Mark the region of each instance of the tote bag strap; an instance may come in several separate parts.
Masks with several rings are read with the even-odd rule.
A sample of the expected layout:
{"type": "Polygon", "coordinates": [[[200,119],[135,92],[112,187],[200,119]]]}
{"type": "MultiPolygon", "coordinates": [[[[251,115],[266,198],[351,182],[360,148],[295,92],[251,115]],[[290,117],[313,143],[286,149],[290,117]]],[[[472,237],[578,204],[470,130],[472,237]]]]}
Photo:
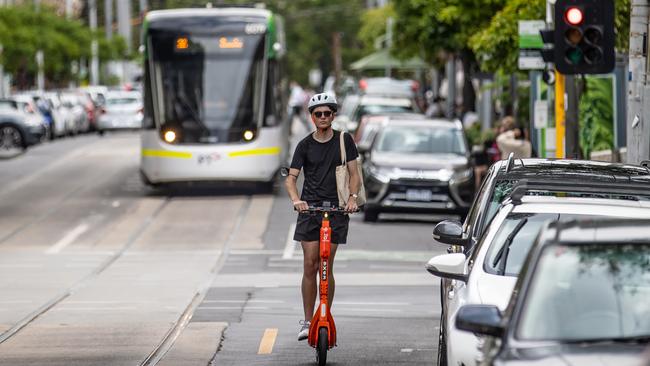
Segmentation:
{"type": "Polygon", "coordinates": [[[345,132],[341,131],[340,134],[340,145],[341,157],[342,165],[344,165],[344,167],[347,163],[345,146],[344,137],[345,132]]]}

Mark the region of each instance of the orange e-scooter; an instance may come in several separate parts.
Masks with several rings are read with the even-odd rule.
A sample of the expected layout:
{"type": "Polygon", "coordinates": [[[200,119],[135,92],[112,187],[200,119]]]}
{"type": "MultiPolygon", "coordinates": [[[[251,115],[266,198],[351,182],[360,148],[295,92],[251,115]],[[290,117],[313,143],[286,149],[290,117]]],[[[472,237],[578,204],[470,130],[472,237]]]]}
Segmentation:
{"type": "Polygon", "coordinates": [[[329,219],[330,215],[335,214],[343,214],[347,213],[344,209],[336,207],[311,207],[304,213],[318,214],[322,214],[322,225],[320,231],[319,249],[320,255],[319,291],[320,299],[319,304],[312,318],[309,331],[308,340],[309,345],[316,349],[316,359],[319,366],[324,366],[326,363],[328,350],[336,346],[336,329],[334,320],[331,314],[328,299],[329,258],[331,253],[331,238],[332,232],[329,219]]]}

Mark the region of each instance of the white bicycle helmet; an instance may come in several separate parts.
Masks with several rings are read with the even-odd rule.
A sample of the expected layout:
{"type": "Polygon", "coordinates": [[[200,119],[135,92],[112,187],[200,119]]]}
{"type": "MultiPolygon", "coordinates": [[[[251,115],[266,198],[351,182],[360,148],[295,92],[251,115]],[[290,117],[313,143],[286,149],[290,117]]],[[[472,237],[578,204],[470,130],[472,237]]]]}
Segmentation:
{"type": "Polygon", "coordinates": [[[321,93],[316,95],[312,96],[309,102],[308,107],[309,112],[312,113],[315,108],[321,106],[327,106],[331,108],[336,113],[338,106],[335,96],[331,94],[327,93],[321,93]]]}

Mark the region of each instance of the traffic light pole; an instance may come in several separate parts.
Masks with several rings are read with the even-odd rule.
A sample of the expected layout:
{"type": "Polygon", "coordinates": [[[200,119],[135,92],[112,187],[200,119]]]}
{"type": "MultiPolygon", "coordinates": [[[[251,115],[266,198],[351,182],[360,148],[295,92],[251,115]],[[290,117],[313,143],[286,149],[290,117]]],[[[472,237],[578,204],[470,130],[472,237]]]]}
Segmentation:
{"type": "Polygon", "coordinates": [[[565,137],[565,101],[564,97],[565,89],[565,76],[557,71],[555,71],[555,110],[556,132],[556,145],[555,154],[556,158],[565,158],[565,153],[564,143],[565,137]]]}
{"type": "Polygon", "coordinates": [[[579,109],[580,89],[578,85],[580,82],[579,76],[567,75],[565,78],[565,85],[567,98],[567,104],[565,120],[565,158],[576,159],[581,158],[581,153],[579,141],[579,109]]]}

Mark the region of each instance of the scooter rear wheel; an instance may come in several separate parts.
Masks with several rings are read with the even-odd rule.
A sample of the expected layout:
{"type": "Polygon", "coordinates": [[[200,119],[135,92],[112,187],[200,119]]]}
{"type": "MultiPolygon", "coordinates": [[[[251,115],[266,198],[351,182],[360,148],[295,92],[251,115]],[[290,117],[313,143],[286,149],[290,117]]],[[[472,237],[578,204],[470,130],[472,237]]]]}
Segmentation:
{"type": "Polygon", "coordinates": [[[327,328],[321,327],[319,330],[316,351],[316,356],[317,362],[319,366],[325,366],[327,361],[328,341],[328,335],[327,328]]]}

